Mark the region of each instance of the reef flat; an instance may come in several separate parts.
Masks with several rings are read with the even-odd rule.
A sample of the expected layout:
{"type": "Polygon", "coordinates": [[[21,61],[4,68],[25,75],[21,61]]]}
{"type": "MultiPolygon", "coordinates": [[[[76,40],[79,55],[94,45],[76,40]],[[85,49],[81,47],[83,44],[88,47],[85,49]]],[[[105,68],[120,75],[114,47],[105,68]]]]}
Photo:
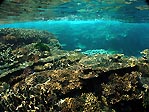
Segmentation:
{"type": "Polygon", "coordinates": [[[47,112],[47,111],[54,112],[123,112],[141,112],[139,111],[147,112],[149,105],[149,50],[147,49],[141,52],[142,56],[140,57],[129,57],[122,54],[96,54],[92,56],[88,55],[80,53],[82,52],[61,50],[61,46],[55,36],[49,32],[27,29],[3,28],[5,29],[0,29],[0,111],[15,111],[22,112],[20,111],[47,112]]]}

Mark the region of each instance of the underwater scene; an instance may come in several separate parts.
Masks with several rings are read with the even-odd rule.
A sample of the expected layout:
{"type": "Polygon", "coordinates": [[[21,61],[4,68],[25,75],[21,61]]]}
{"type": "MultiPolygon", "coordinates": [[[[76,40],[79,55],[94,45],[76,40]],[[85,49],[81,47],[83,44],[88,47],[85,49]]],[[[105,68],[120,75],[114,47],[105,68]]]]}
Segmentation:
{"type": "Polygon", "coordinates": [[[148,112],[149,108],[149,0],[4,0],[0,2],[0,112],[148,112]]]}

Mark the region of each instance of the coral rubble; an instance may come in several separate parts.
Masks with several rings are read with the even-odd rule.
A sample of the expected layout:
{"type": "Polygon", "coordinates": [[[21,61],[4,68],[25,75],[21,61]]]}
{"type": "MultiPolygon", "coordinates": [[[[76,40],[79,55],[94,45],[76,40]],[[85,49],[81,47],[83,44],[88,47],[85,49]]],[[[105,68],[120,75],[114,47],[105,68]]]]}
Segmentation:
{"type": "Polygon", "coordinates": [[[149,104],[149,91],[149,54],[148,50],[141,51],[142,57],[137,58],[135,57],[127,57],[122,54],[97,54],[90,56],[74,51],[65,51],[60,49],[60,45],[57,39],[51,34],[47,32],[23,29],[0,29],[0,111],[37,111],[46,112],[46,111],[57,112],[59,111],[64,112],[127,112],[140,111],[147,112],[149,104]]]}

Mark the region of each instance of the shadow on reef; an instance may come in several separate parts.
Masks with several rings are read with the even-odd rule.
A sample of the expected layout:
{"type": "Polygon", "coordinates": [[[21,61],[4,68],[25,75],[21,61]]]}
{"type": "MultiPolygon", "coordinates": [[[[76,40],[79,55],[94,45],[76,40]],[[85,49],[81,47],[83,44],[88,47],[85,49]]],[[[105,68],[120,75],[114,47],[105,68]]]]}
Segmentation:
{"type": "Polygon", "coordinates": [[[68,51],[62,50],[60,45],[56,38],[52,34],[47,32],[34,30],[14,29],[0,29],[0,98],[0,111],[39,111],[43,112],[47,111],[58,112],[56,111],[67,112],[104,112],[102,111],[111,112],[137,112],[141,111],[146,112],[149,106],[149,82],[149,50],[147,49],[141,52],[142,56],[138,58],[134,57],[127,57],[122,54],[113,54],[109,55],[105,54],[99,54],[88,56],[76,51],[68,51]],[[20,43],[17,44],[13,44],[12,41],[20,43]]]}
{"type": "Polygon", "coordinates": [[[121,101],[113,105],[113,107],[116,111],[121,112],[135,112],[133,111],[138,112],[147,112],[147,108],[146,111],[142,105],[142,100],[138,100],[134,99],[136,100],[126,101],[121,101]]]}

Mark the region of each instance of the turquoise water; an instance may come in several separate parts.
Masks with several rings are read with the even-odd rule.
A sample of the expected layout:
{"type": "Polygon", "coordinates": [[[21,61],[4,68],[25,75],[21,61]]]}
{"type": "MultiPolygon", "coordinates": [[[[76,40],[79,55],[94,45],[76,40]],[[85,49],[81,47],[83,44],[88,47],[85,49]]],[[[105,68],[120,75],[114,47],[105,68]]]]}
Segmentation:
{"type": "Polygon", "coordinates": [[[36,21],[8,24],[2,24],[1,23],[0,28],[22,28],[44,30],[51,32],[56,35],[62,46],[62,49],[69,50],[81,49],[82,51],[91,50],[101,49],[108,50],[112,50],[116,51],[120,53],[124,53],[125,55],[132,56],[138,56],[140,51],[149,48],[149,33],[148,35],[149,27],[149,23],[126,23],[117,21],[103,20],[87,20],[89,21],[76,20],[72,21],[68,20],[58,20],[60,21],[53,20],[49,20],[47,21],[36,21]]]}
{"type": "Polygon", "coordinates": [[[43,1],[25,0],[27,1],[21,0],[6,0],[0,6],[0,28],[22,28],[44,30],[48,31],[52,33],[57,37],[61,44],[63,50],[72,50],[79,49],[83,52],[89,50],[96,50],[115,51],[130,56],[138,56],[140,51],[149,48],[149,34],[147,33],[149,30],[149,7],[145,1],[146,0],[55,0],[43,1]]]}

